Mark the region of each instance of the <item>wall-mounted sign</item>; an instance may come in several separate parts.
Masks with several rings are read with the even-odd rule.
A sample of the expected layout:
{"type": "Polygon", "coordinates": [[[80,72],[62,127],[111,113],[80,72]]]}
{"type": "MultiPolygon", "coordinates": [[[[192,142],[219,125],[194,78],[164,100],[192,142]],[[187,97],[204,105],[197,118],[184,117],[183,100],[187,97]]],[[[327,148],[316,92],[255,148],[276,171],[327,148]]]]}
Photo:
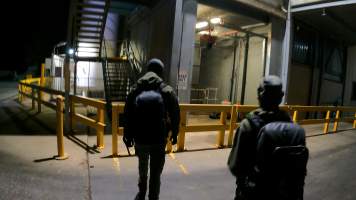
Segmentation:
{"type": "Polygon", "coordinates": [[[180,70],[178,76],[178,89],[181,90],[185,90],[187,89],[188,81],[188,75],[187,71],[183,70],[180,70]]]}

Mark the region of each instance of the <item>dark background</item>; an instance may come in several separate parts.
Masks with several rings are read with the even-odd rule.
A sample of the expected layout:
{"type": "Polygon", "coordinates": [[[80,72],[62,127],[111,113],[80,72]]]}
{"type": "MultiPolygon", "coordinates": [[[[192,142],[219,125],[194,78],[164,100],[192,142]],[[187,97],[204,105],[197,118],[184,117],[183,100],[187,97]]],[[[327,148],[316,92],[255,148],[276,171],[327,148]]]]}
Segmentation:
{"type": "Polygon", "coordinates": [[[15,70],[20,73],[26,71],[27,67],[32,66],[38,66],[45,61],[45,58],[50,57],[54,45],[62,41],[66,41],[67,29],[67,24],[69,5],[70,0],[35,0],[33,1],[12,1],[2,5],[1,19],[1,35],[4,45],[1,52],[1,57],[0,70],[15,70]]]}

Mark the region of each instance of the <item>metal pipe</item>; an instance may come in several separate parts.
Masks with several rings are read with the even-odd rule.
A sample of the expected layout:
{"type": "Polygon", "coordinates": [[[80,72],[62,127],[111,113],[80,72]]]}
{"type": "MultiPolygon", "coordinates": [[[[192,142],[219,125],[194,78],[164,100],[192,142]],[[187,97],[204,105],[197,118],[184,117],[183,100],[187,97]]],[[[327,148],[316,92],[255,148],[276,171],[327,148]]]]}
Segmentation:
{"type": "Polygon", "coordinates": [[[232,98],[233,93],[234,83],[235,76],[236,60],[237,46],[237,42],[235,37],[234,42],[234,49],[233,64],[231,79],[230,95],[230,102],[234,101],[233,100],[233,96],[232,98]]]}
{"type": "Polygon", "coordinates": [[[247,72],[248,57],[249,45],[249,40],[250,36],[251,35],[247,34],[246,39],[245,52],[244,59],[244,63],[243,76],[242,87],[240,103],[242,106],[244,103],[245,95],[247,72]]]}

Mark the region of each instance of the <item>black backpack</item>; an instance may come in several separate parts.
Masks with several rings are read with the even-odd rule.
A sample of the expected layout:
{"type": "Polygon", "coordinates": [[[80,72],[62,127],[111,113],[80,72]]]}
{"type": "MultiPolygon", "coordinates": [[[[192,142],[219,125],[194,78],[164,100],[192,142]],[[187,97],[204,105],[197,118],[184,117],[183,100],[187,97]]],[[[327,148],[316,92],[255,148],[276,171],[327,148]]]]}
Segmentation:
{"type": "Polygon", "coordinates": [[[137,125],[135,133],[134,139],[146,143],[156,143],[165,138],[167,113],[166,112],[165,100],[162,94],[162,88],[166,86],[164,84],[160,84],[160,86],[153,88],[147,88],[141,89],[135,99],[134,105],[135,113],[135,120],[137,125]]]}
{"type": "Polygon", "coordinates": [[[300,126],[291,122],[272,122],[263,126],[260,130],[257,137],[255,174],[255,179],[257,187],[257,191],[261,191],[262,194],[278,199],[298,200],[303,199],[303,193],[304,181],[306,174],[306,170],[309,153],[306,146],[304,129],[300,126]]]}

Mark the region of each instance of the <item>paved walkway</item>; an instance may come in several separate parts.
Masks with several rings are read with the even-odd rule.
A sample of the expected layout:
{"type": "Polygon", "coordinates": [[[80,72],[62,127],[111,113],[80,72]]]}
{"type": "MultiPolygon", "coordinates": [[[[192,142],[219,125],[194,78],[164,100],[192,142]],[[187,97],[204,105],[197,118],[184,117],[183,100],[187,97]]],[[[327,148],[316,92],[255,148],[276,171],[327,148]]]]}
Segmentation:
{"type": "MultiPolygon", "coordinates": [[[[77,127],[78,131],[74,136],[65,138],[65,150],[70,156],[69,160],[60,161],[54,160],[52,156],[57,155],[55,131],[55,117],[53,111],[45,108],[43,113],[38,114],[30,110],[30,101],[24,107],[14,100],[15,96],[0,99],[0,199],[52,199],[58,199],[129,200],[133,199],[137,191],[137,158],[126,156],[126,150],[120,141],[120,158],[111,158],[111,135],[105,135],[105,148],[101,153],[96,151],[91,147],[97,142],[94,132],[87,133],[86,127],[81,126],[77,127]]],[[[225,165],[230,148],[198,151],[203,148],[213,148],[216,141],[216,133],[211,133],[188,133],[186,139],[187,152],[170,154],[166,158],[166,163],[162,177],[161,200],[224,200],[233,199],[234,187],[234,179],[225,165]]],[[[333,200],[356,199],[356,131],[352,130],[344,131],[333,134],[320,135],[322,126],[314,125],[305,127],[308,134],[307,143],[310,150],[310,157],[305,189],[305,199],[316,200],[333,200]]],[[[344,129],[349,129],[350,125],[345,125],[344,129]]]]}

